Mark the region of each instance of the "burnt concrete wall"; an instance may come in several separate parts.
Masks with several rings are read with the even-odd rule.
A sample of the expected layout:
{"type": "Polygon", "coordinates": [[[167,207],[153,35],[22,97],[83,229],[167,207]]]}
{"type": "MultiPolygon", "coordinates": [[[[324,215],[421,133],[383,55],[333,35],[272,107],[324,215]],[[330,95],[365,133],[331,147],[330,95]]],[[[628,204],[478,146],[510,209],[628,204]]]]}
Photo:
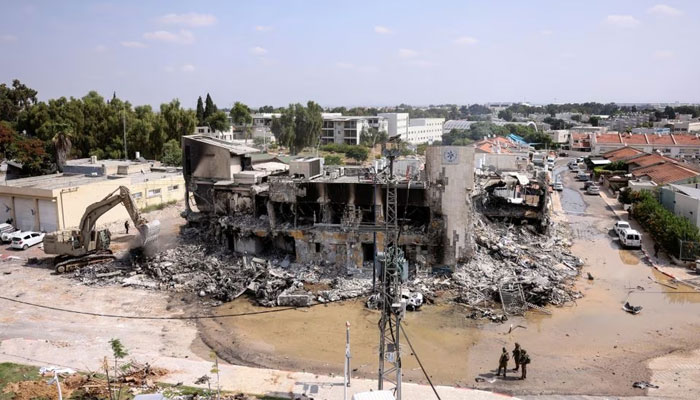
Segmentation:
{"type": "Polygon", "coordinates": [[[218,180],[232,180],[232,174],[242,171],[242,162],[241,157],[232,155],[229,149],[185,137],[183,137],[183,151],[184,157],[183,161],[184,167],[183,173],[186,179],[190,176],[194,178],[198,178],[218,180]]]}
{"type": "Polygon", "coordinates": [[[429,202],[436,219],[442,217],[444,225],[443,245],[444,249],[442,264],[453,265],[458,262],[470,258],[474,253],[473,220],[471,199],[474,186],[474,148],[458,146],[445,146],[443,147],[427,147],[426,152],[426,175],[428,182],[429,202]]]}

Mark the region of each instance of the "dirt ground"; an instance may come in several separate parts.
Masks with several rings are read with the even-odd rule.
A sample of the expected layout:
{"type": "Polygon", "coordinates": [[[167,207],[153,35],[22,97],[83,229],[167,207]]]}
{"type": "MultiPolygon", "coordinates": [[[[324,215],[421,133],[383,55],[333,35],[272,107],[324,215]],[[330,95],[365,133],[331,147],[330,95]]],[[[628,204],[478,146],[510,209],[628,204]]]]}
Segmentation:
{"type": "MultiPolygon", "coordinates": [[[[592,273],[594,280],[579,279],[576,284],[586,297],[566,307],[551,309],[552,315],[532,312],[500,324],[469,320],[466,307],[446,304],[426,306],[419,312],[408,314],[404,326],[426,368],[437,383],[481,388],[516,394],[577,394],[627,396],[647,394],[654,397],[695,399],[700,385],[700,335],[700,295],[682,293],[689,288],[670,289],[651,280],[668,280],[641,262],[641,252],[621,250],[608,231],[614,220],[599,198],[587,197],[580,211],[563,215],[571,227],[575,242],[573,252],[587,261],[583,271],[592,273]],[[533,357],[527,380],[493,379],[501,347],[510,349],[517,340],[533,357]],[[626,300],[645,309],[636,317],[621,311],[621,307],[626,300]],[[633,381],[648,380],[662,387],[645,391],[631,388],[633,381]],[[480,376],[487,382],[474,382],[480,376]]],[[[291,370],[339,373],[342,369],[345,321],[351,321],[352,366],[357,376],[375,377],[377,361],[377,312],[366,310],[360,301],[261,315],[203,321],[197,324],[188,321],[116,319],[56,312],[3,301],[0,307],[0,358],[42,366],[49,355],[60,354],[70,368],[95,371],[109,351],[108,339],[119,337],[135,358],[155,365],[166,358],[176,366],[178,360],[207,360],[210,346],[223,358],[233,362],[291,370]]],[[[26,266],[20,259],[0,262],[0,295],[14,299],[89,312],[140,315],[182,315],[208,311],[193,297],[124,287],[85,287],[65,277],[55,276],[46,267],[26,266]]],[[[162,220],[165,243],[176,243],[175,235],[182,220],[179,216],[180,208],[173,207],[151,215],[162,220]]],[[[403,353],[405,380],[419,382],[424,379],[414,358],[405,347],[403,353]]],[[[259,309],[244,298],[216,309],[219,315],[259,309]]],[[[565,183],[574,191],[576,186],[566,179],[565,183]]],[[[38,255],[41,249],[29,249],[38,255]]]]}

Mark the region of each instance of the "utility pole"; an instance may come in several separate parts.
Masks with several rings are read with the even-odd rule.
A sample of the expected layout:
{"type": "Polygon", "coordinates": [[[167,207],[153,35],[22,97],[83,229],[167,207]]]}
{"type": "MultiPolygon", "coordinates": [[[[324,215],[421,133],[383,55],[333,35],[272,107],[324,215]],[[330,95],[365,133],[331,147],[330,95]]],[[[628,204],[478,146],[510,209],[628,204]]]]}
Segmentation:
{"type": "Polygon", "coordinates": [[[123,107],[123,138],[124,152],[124,156],[125,160],[128,160],[127,146],[126,135],[125,115],[125,104],[123,107]]]}
{"type": "Polygon", "coordinates": [[[378,254],[382,262],[382,270],[380,274],[379,297],[379,306],[381,310],[381,317],[379,325],[380,334],[379,353],[378,390],[384,390],[384,382],[393,383],[395,387],[395,400],[401,400],[401,381],[402,377],[400,343],[400,324],[405,312],[406,304],[401,298],[402,280],[402,271],[407,265],[398,242],[399,238],[397,192],[397,181],[393,173],[393,164],[400,151],[396,148],[386,150],[385,154],[389,160],[389,175],[386,181],[386,206],[384,248],[384,252],[378,254]]]}
{"type": "Polygon", "coordinates": [[[350,359],[351,358],[350,351],[350,325],[349,321],[346,321],[346,342],[345,363],[344,386],[344,400],[347,400],[347,389],[350,385],[351,376],[350,359]]]}

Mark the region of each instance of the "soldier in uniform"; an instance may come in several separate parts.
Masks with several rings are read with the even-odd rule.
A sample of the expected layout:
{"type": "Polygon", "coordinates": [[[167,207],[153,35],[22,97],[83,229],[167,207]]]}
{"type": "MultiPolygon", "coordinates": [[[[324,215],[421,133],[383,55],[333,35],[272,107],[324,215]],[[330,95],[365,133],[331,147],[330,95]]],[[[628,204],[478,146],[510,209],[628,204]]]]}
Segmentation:
{"type": "Polygon", "coordinates": [[[526,379],[527,371],[527,365],[531,362],[530,358],[525,349],[521,349],[521,353],[519,361],[521,366],[522,366],[522,373],[521,378],[522,380],[526,379]]]}
{"type": "Polygon", "coordinates": [[[521,348],[519,344],[516,341],[514,350],[512,352],[515,365],[514,371],[518,371],[519,369],[521,352],[521,348]]]}
{"type": "Polygon", "coordinates": [[[507,365],[507,364],[509,360],[509,356],[508,352],[504,346],[502,349],[502,354],[500,355],[499,362],[499,366],[497,376],[500,376],[501,372],[501,369],[503,369],[503,374],[504,378],[506,377],[507,365]]]}

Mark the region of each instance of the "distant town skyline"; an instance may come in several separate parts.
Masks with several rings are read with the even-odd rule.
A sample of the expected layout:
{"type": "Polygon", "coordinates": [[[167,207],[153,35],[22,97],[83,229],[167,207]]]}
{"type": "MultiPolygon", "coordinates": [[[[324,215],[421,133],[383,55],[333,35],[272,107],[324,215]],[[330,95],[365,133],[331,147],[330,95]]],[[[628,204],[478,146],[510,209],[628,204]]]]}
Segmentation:
{"type": "Polygon", "coordinates": [[[135,104],[157,105],[178,97],[185,107],[194,107],[198,96],[209,93],[221,109],[240,101],[255,107],[266,105],[281,106],[294,102],[316,101],[324,107],[365,105],[371,106],[526,102],[536,104],[580,102],[653,103],[700,103],[700,54],[694,51],[700,30],[690,16],[700,13],[700,3],[689,1],[664,2],[640,0],[561,2],[482,2],[457,0],[426,3],[417,1],[355,2],[351,4],[319,1],[213,2],[198,4],[182,1],[124,2],[93,2],[3,1],[4,24],[0,29],[0,83],[9,83],[16,78],[39,91],[40,100],[65,96],[81,97],[93,89],[108,98],[113,92],[135,104]]]}

